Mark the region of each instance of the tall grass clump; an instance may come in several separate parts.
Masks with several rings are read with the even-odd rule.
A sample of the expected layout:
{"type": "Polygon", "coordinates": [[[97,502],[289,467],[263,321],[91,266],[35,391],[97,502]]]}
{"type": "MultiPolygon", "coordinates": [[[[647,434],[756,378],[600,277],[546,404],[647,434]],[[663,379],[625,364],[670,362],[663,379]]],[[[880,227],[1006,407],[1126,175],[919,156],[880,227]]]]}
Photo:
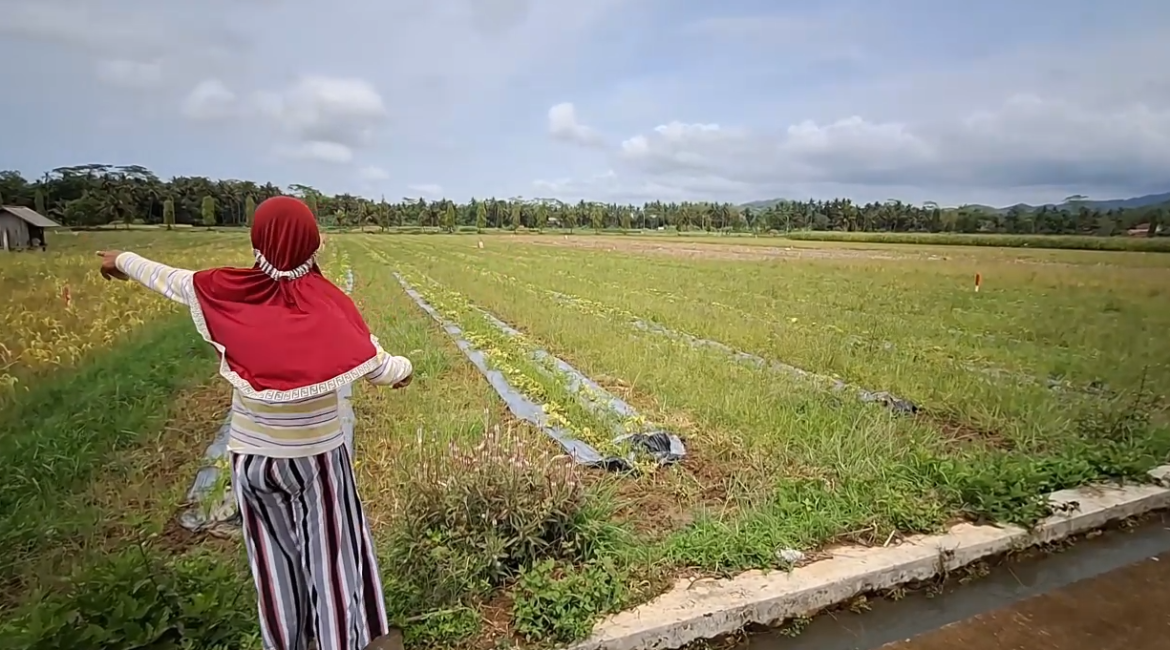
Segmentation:
{"type": "Polygon", "coordinates": [[[554,454],[546,445],[534,445],[511,429],[497,426],[488,429],[477,444],[428,440],[421,429],[413,446],[405,448],[391,487],[395,500],[392,519],[380,537],[385,588],[391,619],[405,626],[408,640],[426,645],[449,643],[480,631],[484,604],[500,599],[514,602],[515,625],[535,637],[566,636],[559,618],[578,620],[570,635],[583,635],[597,615],[620,608],[624,589],[614,590],[619,572],[601,559],[618,542],[621,531],[608,522],[609,494],[595,481],[589,481],[567,456],[554,454]],[[593,595],[566,603],[548,595],[567,581],[593,595]],[[589,586],[577,584],[583,570],[596,580],[589,586]],[[528,588],[510,593],[519,582],[528,588]],[[610,595],[598,599],[597,591],[610,595]]]}

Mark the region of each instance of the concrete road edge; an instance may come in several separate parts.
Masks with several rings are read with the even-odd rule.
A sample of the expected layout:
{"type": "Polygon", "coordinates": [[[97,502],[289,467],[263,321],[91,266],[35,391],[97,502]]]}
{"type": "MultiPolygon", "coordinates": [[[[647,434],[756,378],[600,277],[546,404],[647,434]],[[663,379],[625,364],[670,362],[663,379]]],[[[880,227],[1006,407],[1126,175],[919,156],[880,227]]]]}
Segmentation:
{"type": "Polygon", "coordinates": [[[807,616],[846,602],[861,594],[928,579],[984,559],[1027,547],[1054,542],[1152,511],[1170,508],[1170,464],[1149,472],[1154,485],[1092,486],[1055,492],[1049,496],[1057,512],[1031,531],[1015,526],[978,526],[960,523],[941,535],[915,536],[892,547],[843,547],[831,549],[831,557],[788,571],[751,571],[729,579],[678,580],[670,591],[650,602],[600,621],[592,636],[569,650],[661,650],[677,648],[701,639],[711,639],[739,631],[749,624],[773,625],[792,618],[807,616]]]}

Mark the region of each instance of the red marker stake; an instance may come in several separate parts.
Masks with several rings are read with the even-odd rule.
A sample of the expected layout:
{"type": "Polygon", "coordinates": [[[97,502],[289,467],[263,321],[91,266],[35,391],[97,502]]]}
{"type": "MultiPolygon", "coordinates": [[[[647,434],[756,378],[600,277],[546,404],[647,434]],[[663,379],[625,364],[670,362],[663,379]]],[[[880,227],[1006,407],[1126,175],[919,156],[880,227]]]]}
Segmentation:
{"type": "Polygon", "coordinates": [[[976,273],[975,278],[975,292],[979,292],[980,291],[981,281],[981,274],[977,273],[976,273]]]}

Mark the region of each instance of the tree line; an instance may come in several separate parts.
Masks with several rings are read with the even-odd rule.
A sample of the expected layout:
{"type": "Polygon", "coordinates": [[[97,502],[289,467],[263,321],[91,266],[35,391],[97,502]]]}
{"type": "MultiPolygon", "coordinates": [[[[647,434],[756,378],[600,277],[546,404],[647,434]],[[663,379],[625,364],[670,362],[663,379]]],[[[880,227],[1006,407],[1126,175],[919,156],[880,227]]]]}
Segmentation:
{"type": "Polygon", "coordinates": [[[468,203],[405,197],[395,202],[346,194],[328,195],[308,185],[293,184],[285,189],[271,183],[186,176],[163,180],[145,167],[91,164],[56,168],[33,181],[14,171],[0,171],[0,203],[26,206],[69,227],[95,227],[113,223],[212,226],[249,226],[256,204],[272,196],[287,194],[305,199],[323,225],[343,227],[372,226],[385,229],[413,226],[451,231],[462,229],[659,229],[772,232],[807,230],[874,232],[925,232],[1116,235],[1138,228],[1150,236],[1160,231],[1157,224],[1170,224],[1170,203],[1134,209],[1099,209],[1073,201],[1066,205],[998,211],[979,206],[944,208],[934,203],[915,205],[896,200],[859,204],[847,199],[786,201],[755,208],[720,202],[649,202],[639,205],[581,201],[572,203],[551,199],[473,199],[468,203]]]}

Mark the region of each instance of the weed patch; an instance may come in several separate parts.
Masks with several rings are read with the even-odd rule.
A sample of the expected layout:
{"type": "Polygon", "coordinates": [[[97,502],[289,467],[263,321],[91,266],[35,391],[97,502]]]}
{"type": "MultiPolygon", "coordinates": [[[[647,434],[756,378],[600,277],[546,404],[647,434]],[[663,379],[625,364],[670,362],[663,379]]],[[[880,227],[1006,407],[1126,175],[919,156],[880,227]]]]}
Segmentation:
{"type": "Polygon", "coordinates": [[[584,638],[589,634],[598,616],[619,611],[628,599],[628,576],[610,562],[597,562],[580,566],[559,564],[550,558],[530,566],[518,580],[513,610],[513,617],[516,633],[528,641],[566,643],[584,638]]]}
{"type": "MultiPolygon", "coordinates": [[[[406,625],[409,638],[450,641],[479,630],[478,607],[514,584],[547,561],[575,567],[597,561],[622,542],[623,531],[606,523],[608,500],[599,484],[587,485],[580,474],[583,470],[566,457],[529,447],[507,430],[493,429],[475,446],[430,446],[420,438],[414,454],[414,471],[401,477],[402,483],[393,487],[395,515],[380,535],[388,605],[393,618],[406,625]]],[[[525,605],[533,615],[527,629],[534,634],[548,635],[559,616],[550,604],[538,599],[525,605]]]]}
{"type": "Polygon", "coordinates": [[[66,377],[40,383],[8,411],[0,415],[0,441],[7,470],[0,478],[0,542],[8,552],[0,566],[0,576],[7,578],[38,549],[50,548],[69,536],[88,529],[98,514],[84,508],[78,509],[67,499],[87,483],[100,477],[108,457],[132,446],[148,431],[162,425],[174,394],[213,368],[211,354],[188,323],[176,318],[131,338],[126,343],[66,377]]]}
{"type": "Polygon", "coordinates": [[[256,650],[260,648],[254,602],[254,590],[246,573],[216,554],[196,552],[175,557],[164,556],[141,546],[132,546],[88,565],[69,577],[65,588],[32,598],[28,604],[0,627],[0,647],[34,650],[163,650],[169,648],[196,648],[210,650],[256,650]]]}

